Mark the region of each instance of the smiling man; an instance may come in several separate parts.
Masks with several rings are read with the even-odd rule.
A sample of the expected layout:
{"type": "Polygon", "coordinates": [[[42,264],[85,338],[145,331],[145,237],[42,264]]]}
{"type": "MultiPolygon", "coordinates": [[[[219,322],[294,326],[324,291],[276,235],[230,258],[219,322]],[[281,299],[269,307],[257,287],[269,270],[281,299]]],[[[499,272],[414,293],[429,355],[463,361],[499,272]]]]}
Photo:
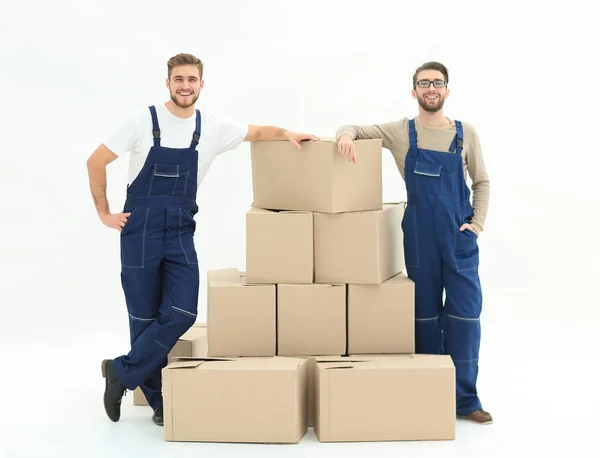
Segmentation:
{"type": "Polygon", "coordinates": [[[288,140],[299,149],[301,140],[319,140],[312,135],[291,132],[277,127],[248,125],[229,121],[204,110],[195,109],[195,104],[203,87],[203,63],[191,54],[179,54],[167,61],[168,76],[166,84],[171,96],[166,103],[150,107],[126,122],[94,151],[87,162],[91,192],[98,215],[104,225],[120,232],[121,277],[129,318],[131,348],[128,354],[102,361],[102,373],[105,378],[104,407],[109,419],[119,421],[121,401],[126,389],[132,390],[140,386],[154,412],[153,421],[159,425],[163,424],[161,385],[161,369],[167,364],[167,355],[178,340],[196,320],[199,288],[199,272],[194,240],[197,191],[215,157],[224,152],[236,149],[243,141],[288,140]],[[108,164],[130,153],[126,202],[122,212],[111,213],[106,194],[106,168],[108,164]]]}
{"type": "Polygon", "coordinates": [[[447,118],[443,112],[444,103],[449,94],[447,68],[438,62],[427,62],[417,69],[413,77],[412,96],[418,101],[419,113],[415,119],[403,119],[379,125],[343,126],[336,133],[339,149],[351,162],[361,161],[355,156],[354,139],[382,139],[383,147],[391,151],[407,188],[407,206],[403,221],[405,257],[408,276],[415,282],[415,312],[416,352],[428,354],[450,354],[456,367],[456,397],[457,415],[480,424],[492,424],[492,416],[482,409],[476,387],[481,330],[479,321],[482,308],[482,294],[478,272],[479,260],[478,236],[483,229],[489,202],[489,182],[477,133],[472,125],[447,118]],[[473,201],[466,180],[468,175],[472,180],[473,201]]]}

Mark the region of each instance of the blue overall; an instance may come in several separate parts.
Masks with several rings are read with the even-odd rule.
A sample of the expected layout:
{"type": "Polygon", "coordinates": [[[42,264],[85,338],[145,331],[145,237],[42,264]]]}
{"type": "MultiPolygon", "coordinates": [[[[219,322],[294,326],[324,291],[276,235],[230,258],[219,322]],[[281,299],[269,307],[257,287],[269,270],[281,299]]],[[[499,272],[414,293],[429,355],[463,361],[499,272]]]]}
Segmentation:
{"type": "Polygon", "coordinates": [[[200,112],[196,110],[196,132],[190,132],[191,143],[188,148],[168,148],[160,146],[160,131],[155,106],[150,106],[150,112],[152,119],[154,143],[150,150],[142,170],[128,188],[124,212],[132,212],[121,232],[121,279],[129,316],[131,348],[129,354],[114,359],[114,368],[120,382],[128,389],[132,390],[139,386],[153,409],[162,406],[161,383],[161,371],[167,362],[167,356],[179,337],[187,331],[196,320],[199,289],[199,275],[198,262],[193,239],[195,228],[194,216],[198,210],[196,203],[198,156],[196,147],[200,138],[201,119],[200,112]]]}
{"type": "Polygon", "coordinates": [[[456,135],[449,149],[450,153],[422,149],[417,147],[417,133],[414,120],[409,120],[410,148],[405,161],[405,181],[407,189],[407,205],[402,223],[407,274],[415,282],[415,326],[416,352],[423,354],[450,354],[456,367],[456,407],[458,415],[465,415],[482,408],[476,389],[480,340],[480,315],[482,307],[482,293],[478,274],[479,254],[476,234],[467,229],[461,232],[459,228],[465,223],[469,223],[473,215],[473,209],[470,202],[470,192],[464,177],[462,152],[463,142],[463,129],[460,121],[456,121],[456,135]],[[445,304],[442,298],[445,289],[445,304]]]}

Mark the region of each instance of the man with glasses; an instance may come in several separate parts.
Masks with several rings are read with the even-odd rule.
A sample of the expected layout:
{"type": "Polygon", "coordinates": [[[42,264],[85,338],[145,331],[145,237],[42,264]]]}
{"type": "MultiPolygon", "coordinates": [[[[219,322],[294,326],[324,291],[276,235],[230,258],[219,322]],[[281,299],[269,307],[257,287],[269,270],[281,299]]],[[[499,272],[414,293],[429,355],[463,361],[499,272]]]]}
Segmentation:
{"type": "Polygon", "coordinates": [[[414,119],[405,119],[377,125],[347,125],[337,129],[338,150],[354,163],[361,160],[355,156],[354,139],[381,139],[383,147],[391,151],[407,188],[407,206],[402,223],[407,274],[415,282],[415,318],[416,352],[423,354],[450,354],[456,368],[456,400],[457,416],[481,424],[492,424],[492,416],[483,410],[477,392],[478,359],[481,333],[480,322],[482,295],[478,272],[479,260],[478,236],[483,229],[489,202],[489,182],[477,133],[471,125],[450,119],[443,114],[443,106],[448,94],[448,69],[438,62],[428,62],[419,67],[414,74],[412,95],[419,103],[419,115],[414,119]],[[472,179],[473,200],[466,182],[467,175],[472,179]]]}

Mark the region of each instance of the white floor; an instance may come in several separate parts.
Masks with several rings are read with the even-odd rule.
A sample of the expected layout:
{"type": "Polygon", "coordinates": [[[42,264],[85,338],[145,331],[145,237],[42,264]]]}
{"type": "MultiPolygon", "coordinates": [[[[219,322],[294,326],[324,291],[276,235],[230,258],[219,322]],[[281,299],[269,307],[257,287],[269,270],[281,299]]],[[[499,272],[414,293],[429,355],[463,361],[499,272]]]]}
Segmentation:
{"type": "Polygon", "coordinates": [[[406,442],[321,444],[312,430],[296,445],[211,444],[207,443],[167,443],[162,440],[163,429],[152,424],[150,408],[133,406],[131,392],[125,397],[121,421],[113,424],[105,416],[102,405],[103,380],[100,373],[100,360],[116,351],[109,342],[122,342],[122,337],[98,329],[95,335],[70,336],[57,331],[43,342],[26,335],[2,346],[0,355],[4,363],[1,380],[3,414],[0,418],[0,458],[31,457],[128,457],[265,456],[367,456],[421,457],[442,456],[510,457],[514,453],[533,453],[537,456],[594,456],[597,436],[600,432],[597,363],[599,346],[592,334],[592,326],[547,321],[534,329],[532,320],[504,322],[489,320],[484,326],[480,368],[480,391],[484,405],[494,415],[495,424],[487,426],[478,426],[461,420],[457,422],[456,440],[448,442],[406,442]]]}

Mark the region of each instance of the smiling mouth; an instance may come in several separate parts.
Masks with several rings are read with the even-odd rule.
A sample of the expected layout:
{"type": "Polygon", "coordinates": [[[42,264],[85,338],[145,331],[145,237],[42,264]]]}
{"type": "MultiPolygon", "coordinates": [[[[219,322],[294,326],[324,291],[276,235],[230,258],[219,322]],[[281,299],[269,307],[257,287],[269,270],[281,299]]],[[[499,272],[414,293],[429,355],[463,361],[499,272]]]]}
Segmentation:
{"type": "Polygon", "coordinates": [[[436,100],[440,97],[437,95],[429,95],[424,97],[426,98],[424,99],[429,100],[436,100]]]}
{"type": "Polygon", "coordinates": [[[185,96],[190,96],[193,94],[190,92],[178,92],[178,95],[185,96]]]}

